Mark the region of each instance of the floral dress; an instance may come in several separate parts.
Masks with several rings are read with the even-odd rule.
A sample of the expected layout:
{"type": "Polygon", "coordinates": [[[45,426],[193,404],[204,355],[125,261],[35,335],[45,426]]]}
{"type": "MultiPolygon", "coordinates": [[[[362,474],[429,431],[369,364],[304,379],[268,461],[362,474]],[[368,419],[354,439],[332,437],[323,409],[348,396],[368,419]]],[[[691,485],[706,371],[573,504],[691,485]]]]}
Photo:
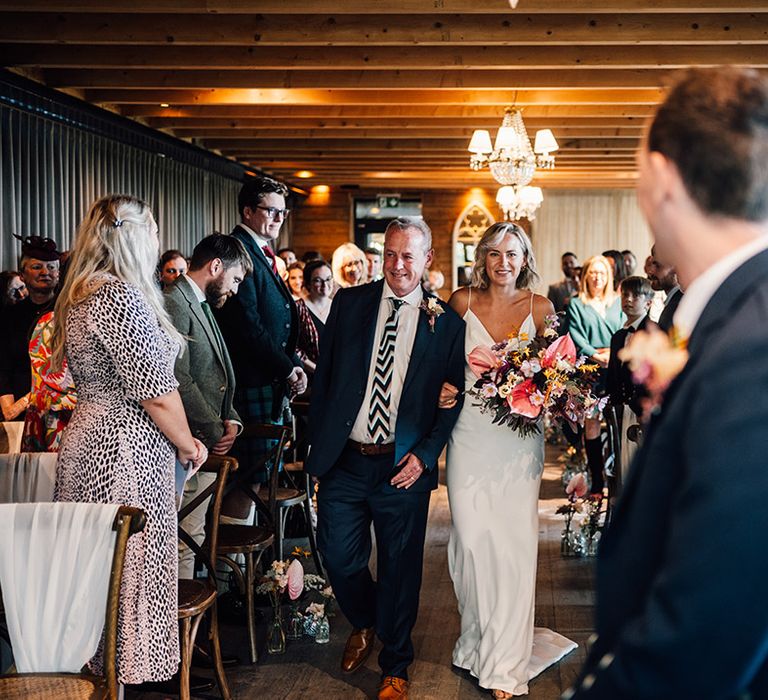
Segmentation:
{"type": "MultiPolygon", "coordinates": [[[[178,388],[172,368],[179,348],[162,329],[142,293],[136,288],[108,275],[106,282],[67,314],[66,355],[78,394],[78,403],[60,445],[55,500],[121,504],[142,508],[148,516],[145,529],[128,540],[121,591],[117,654],[118,682],[131,684],[170,678],[177,669],[179,658],[177,615],[177,519],[174,494],[175,450],[139,402],[165,394],[178,388]]],[[[101,665],[98,657],[92,662],[97,671],[101,665]]]]}
{"type": "Polygon", "coordinates": [[[29,346],[32,378],[32,386],[29,396],[29,403],[26,413],[22,439],[21,452],[57,452],[63,432],[70,419],[77,400],[74,386],[65,361],[61,370],[54,372],[51,368],[51,338],[53,330],[53,310],[40,317],[32,334],[29,346]]]}

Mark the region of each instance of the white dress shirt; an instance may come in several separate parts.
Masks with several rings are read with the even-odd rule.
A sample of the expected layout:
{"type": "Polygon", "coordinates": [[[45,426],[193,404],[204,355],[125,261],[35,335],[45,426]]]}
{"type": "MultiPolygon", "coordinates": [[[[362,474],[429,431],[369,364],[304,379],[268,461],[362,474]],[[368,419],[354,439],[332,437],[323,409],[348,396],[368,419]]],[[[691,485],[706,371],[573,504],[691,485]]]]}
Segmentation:
{"type": "Polygon", "coordinates": [[[768,236],[761,236],[755,240],[740,247],[720,260],[695,279],[688,287],[674,315],[674,326],[678,334],[684,338],[689,338],[706,306],[712,297],[729,276],[748,260],[768,248],[768,236]]]}
{"type": "MultiPolygon", "coordinates": [[[[395,354],[390,399],[390,437],[386,442],[393,442],[399,404],[416,334],[423,294],[420,284],[409,294],[401,299],[405,302],[400,308],[398,315],[398,326],[395,344],[395,354]]],[[[380,342],[387,319],[392,309],[392,304],[387,299],[397,297],[385,281],[379,307],[365,396],[349,437],[353,440],[362,443],[372,443],[373,439],[368,430],[368,418],[376,361],[380,342]]]]}
{"type": "Polygon", "coordinates": [[[270,257],[265,254],[264,250],[266,247],[270,247],[270,241],[267,241],[261,238],[251,229],[244,223],[240,222],[239,226],[249,233],[256,243],[260,251],[261,251],[270,267],[272,266],[272,261],[270,257]]]}

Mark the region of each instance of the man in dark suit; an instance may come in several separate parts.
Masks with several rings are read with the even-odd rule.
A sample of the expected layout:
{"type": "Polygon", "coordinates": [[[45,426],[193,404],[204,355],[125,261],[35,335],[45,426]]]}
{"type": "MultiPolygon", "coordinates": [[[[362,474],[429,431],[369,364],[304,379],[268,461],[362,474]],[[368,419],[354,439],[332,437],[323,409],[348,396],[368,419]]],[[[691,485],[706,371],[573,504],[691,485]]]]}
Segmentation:
{"type": "MultiPolygon", "coordinates": [[[[236,294],[239,286],[252,269],[251,260],[240,242],[233,237],[215,233],[205,238],[195,247],[188,274],[179,276],[165,291],[165,306],[174,325],[188,340],[186,349],[176,360],[175,373],[188,422],[193,435],[203,442],[212,454],[223,455],[229,452],[242,425],[233,403],[235,380],[234,372],[224,340],[211,310],[222,307],[228,298],[236,294]]],[[[183,522],[184,529],[199,543],[203,543],[206,502],[193,511],[183,522]]],[[[182,505],[192,500],[215,479],[215,474],[197,473],[187,482],[182,505]]],[[[188,547],[179,543],[179,578],[193,578],[194,555],[188,547]]]]}
{"type": "Polygon", "coordinates": [[[432,261],[431,231],[421,219],[405,217],[390,222],[384,237],[384,280],[338,291],[325,330],[314,381],[310,415],[311,448],[305,468],[321,480],[318,495],[318,542],[340,607],[354,627],[341,662],[344,672],[356,671],[371,652],[375,631],[384,645],[378,660],[383,672],[379,700],[408,697],[407,669],[414,656],[410,634],[417,616],[429,495],[438,483],[437,461],[461,409],[461,401],[452,409],[438,409],[438,398],[443,381],[462,386],[464,362],[464,324],[460,318],[437,298],[423,293],[420,283],[424,269],[432,261]],[[371,548],[370,522],[375,526],[377,550],[377,582],[373,581],[368,565],[371,548]]]}
{"type": "Polygon", "coordinates": [[[656,255],[656,246],[652,246],[648,269],[648,278],[654,291],[663,291],[666,296],[657,324],[664,332],[668,332],[672,329],[674,315],[683,295],[675,268],[671,265],[663,263],[656,255]]]}
{"type": "Polygon", "coordinates": [[[564,277],[560,282],[549,286],[547,296],[552,303],[557,313],[564,313],[571,298],[579,292],[578,268],[579,266],[578,259],[574,253],[570,252],[565,252],[561,257],[561,266],[564,277]]]}
{"type": "Polygon", "coordinates": [[[578,684],[562,697],[583,700],[659,700],[678,698],[730,700],[768,698],[768,616],[764,581],[768,563],[765,534],[768,530],[768,470],[765,457],[768,440],[768,252],[768,81],[753,70],[724,67],[689,70],[670,90],[655,117],[639,156],[638,200],[655,239],[658,257],[674,266],[686,293],[675,314],[675,327],[687,338],[688,361],[666,391],[659,411],[652,418],[611,523],[601,541],[597,570],[596,636],[578,684]]]}
{"type": "MultiPolygon", "coordinates": [[[[233,230],[232,235],[243,244],[252,261],[253,273],[240,286],[237,294],[216,314],[231,357],[237,382],[235,406],[244,420],[257,423],[282,422],[289,395],[301,393],[306,389],[307,379],[295,350],[298,334],[298,315],[291,293],[277,273],[273,244],[289,211],[286,207],[287,188],[272,178],[249,178],[239,193],[238,204],[242,222],[233,230]]],[[[262,440],[238,441],[235,454],[246,468],[264,455],[271,447],[262,440]]],[[[242,519],[247,517],[252,503],[245,494],[234,492],[228,496],[225,508],[226,515],[242,519]]],[[[263,472],[252,476],[256,483],[266,481],[267,475],[263,472]]]]}

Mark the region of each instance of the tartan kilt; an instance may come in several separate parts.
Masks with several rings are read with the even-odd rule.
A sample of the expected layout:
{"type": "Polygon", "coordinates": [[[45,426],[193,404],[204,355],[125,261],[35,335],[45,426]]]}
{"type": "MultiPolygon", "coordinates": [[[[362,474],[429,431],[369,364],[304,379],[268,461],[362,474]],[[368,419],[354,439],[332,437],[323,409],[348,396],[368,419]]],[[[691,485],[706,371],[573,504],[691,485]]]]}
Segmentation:
{"type": "MultiPolygon", "coordinates": [[[[234,407],[243,421],[249,423],[269,423],[281,425],[284,423],[284,407],[287,407],[287,400],[281,385],[271,384],[261,387],[251,387],[235,390],[234,407]]],[[[277,440],[257,439],[237,439],[233,445],[232,454],[238,461],[241,469],[252,470],[252,483],[267,483],[273,465],[268,463],[265,468],[256,468],[260,460],[277,444],[277,440]]],[[[282,463],[279,467],[282,471],[282,463]]]]}

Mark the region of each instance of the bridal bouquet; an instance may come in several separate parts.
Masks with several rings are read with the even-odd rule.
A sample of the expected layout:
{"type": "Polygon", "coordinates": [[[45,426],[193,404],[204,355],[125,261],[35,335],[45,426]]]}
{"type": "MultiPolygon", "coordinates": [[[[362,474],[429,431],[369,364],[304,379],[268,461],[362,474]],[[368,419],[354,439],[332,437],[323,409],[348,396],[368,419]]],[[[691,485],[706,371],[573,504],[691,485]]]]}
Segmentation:
{"type": "Polygon", "coordinates": [[[599,417],[608,398],[597,399],[592,392],[597,378],[598,366],[588,362],[585,356],[577,357],[576,350],[570,335],[557,337],[557,316],[551,315],[546,318],[546,327],[543,335],[530,338],[524,333],[510,335],[508,339],[491,347],[477,346],[468,356],[469,365],[478,380],[468,393],[479,401],[482,412],[491,414],[493,423],[508,426],[525,436],[541,432],[540,419],[546,415],[553,420],[564,421],[575,427],[583,424],[586,418],[599,417]]]}

